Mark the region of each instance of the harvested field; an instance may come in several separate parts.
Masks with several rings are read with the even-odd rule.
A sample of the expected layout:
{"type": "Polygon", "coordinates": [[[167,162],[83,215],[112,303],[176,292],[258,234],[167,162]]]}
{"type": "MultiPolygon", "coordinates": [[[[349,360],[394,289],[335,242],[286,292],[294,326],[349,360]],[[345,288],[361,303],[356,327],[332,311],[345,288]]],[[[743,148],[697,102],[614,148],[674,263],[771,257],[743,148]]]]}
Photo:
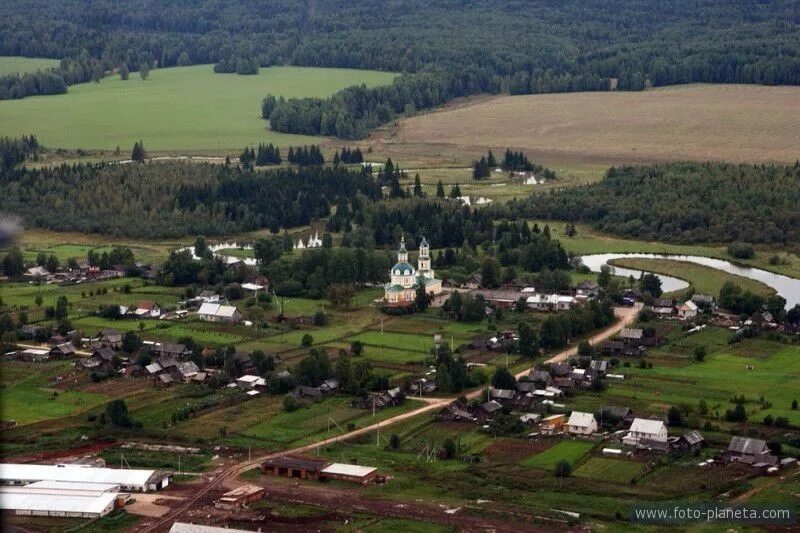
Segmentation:
{"type": "Polygon", "coordinates": [[[800,87],[777,87],[734,85],[689,85],[655,89],[643,92],[583,93],[480,98],[447,107],[443,110],[410,118],[373,136],[372,144],[386,149],[393,157],[419,150],[446,162],[449,158],[463,162],[485,152],[487,148],[503,150],[507,147],[525,150],[532,159],[546,162],[607,163],[658,161],[680,159],[761,162],[795,162],[800,147],[800,87]]]}
{"type": "Polygon", "coordinates": [[[555,442],[542,440],[536,441],[529,441],[517,439],[498,439],[485,448],[483,452],[490,461],[516,463],[525,458],[542,452],[551,447],[555,442]]]}

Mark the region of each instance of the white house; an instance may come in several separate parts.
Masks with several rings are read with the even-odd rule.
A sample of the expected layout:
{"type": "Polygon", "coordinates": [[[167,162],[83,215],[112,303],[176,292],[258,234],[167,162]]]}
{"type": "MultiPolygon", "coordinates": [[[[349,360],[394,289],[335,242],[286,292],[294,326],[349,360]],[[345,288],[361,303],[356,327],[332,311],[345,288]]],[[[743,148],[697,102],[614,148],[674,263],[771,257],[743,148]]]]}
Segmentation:
{"type": "Polygon", "coordinates": [[[213,322],[219,322],[238,323],[242,318],[241,314],[235,306],[231,306],[214,303],[209,303],[207,302],[202,304],[198,312],[198,316],[201,320],[213,322]]]}
{"type": "Polygon", "coordinates": [[[678,308],[678,315],[680,319],[687,320],[694,318],[698,315],[698,305],[694,302],[692,300],[688,300],[678,308]]]}
{"type": "Polygon", "coordinates": [[[648,445],[653,443],[666,444],[668,439],[668,433],[667,428],[663,421],[638,418],[635,418],[627,434],[623,439],[623,443],[631,446],[648,445]]]}
{"type": "Polygon", "coordinates": [[[573,411],[567,423],[568,431],[571,434],[588,436],[598,431],[598,427],[597,422],[593,414],[584,412],[573,411]]]}

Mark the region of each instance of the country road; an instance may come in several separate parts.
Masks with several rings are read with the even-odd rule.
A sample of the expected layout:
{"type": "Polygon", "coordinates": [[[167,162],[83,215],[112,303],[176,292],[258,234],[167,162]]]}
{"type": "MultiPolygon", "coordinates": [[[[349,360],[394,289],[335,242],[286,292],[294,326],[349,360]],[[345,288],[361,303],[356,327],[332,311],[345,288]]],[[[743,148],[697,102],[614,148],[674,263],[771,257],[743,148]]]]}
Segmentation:
{"type": "MultiPolygon", "coordinates": [[[[172,523],[182,514],[192,508],[200,498],[229,479],[258,466],[267,460],[289,454],[302,454],[314,450],[319,447],[325,446],[366,434],[422,414],[441,409],[451,402],[452,398],[430,398],[409,398],[409,400],[417,401],[427,404],[422,407],[395,416],[384,421],[351,431],[347,433],[290,449],[264,455],[233,465],[215,477],[207,484],[198,490],[177,508],[159,518],[156,523],[146,524],[136,531],[147,532],[156,531],[172,523]]],[[[618,321],[588,339],[593,345],[608,339],[629,325],[635,320],[642,305],[638,304],[632,307],[616,307],[614,311],[618,321]]],[[[577,354],[577,346],[572,346],[547,359],[544,363],[550,363],[564,361],[577,354]]],[[[465,395],[469,399],[478,398],[483,392],[482,388],[465,395]]],[[[528,374],[530,370],[523,370],[515,376],[520,378],[528,374]]]]}

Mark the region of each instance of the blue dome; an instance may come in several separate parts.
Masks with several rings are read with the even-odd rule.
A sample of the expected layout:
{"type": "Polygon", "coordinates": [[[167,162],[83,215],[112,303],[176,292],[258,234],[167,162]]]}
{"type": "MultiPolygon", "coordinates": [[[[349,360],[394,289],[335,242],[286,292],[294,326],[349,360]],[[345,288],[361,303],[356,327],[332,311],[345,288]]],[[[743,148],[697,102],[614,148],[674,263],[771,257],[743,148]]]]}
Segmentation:
{"type": "Polygon", "coordinates": [[[391,270],[394,275],[410,275],[414,273],[414,268],[411,264],[404,262],[399,262],[394,265],[391,270]]]}

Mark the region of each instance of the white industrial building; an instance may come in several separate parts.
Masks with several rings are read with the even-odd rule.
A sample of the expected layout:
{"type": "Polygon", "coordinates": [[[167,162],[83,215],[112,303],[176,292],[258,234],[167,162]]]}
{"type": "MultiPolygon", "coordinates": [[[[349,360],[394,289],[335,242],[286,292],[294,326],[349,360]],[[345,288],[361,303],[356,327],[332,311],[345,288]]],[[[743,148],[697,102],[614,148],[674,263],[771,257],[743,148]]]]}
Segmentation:
{"type": "Polygon", "coordinates": [[[43,481],[94,484],[107,484],[118,485],[121,491],[142,492],[158,490],[167,487],[173,474],[163,471],[136,469],[123,469],[97,468],[78,465],[49,465],[1,463],[0,468],[0,485],[20,486],[43,481]]]}
{"type": "Polygon", "coordinates": [[[98,518],[107,515],[117,507],[123,505],[127,495],[119,493],[120,485],[105,483],[90,483],[55,481],[41,481],[19,486],[0,486],[0,509],[13,512],[18,515],[64,517],[98,518]]]}
{"type": "Polygon", "coordinates": [[[250,533],[251,530],[234,529],[212,526],[194,524],[179,522],[174,522],[168,533],[250,533]]]}

